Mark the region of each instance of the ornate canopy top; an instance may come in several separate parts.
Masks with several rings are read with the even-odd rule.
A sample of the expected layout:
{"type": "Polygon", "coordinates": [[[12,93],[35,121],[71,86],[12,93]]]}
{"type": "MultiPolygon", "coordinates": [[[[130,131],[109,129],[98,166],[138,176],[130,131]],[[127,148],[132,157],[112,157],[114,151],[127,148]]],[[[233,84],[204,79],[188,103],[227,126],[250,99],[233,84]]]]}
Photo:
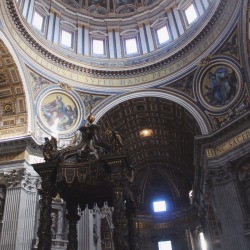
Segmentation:
{"type": "Polygon", "coordinates": [[[115,130],[109,127],[104,133],[100,131],[99,126],[93,123],[95,118],[90,114],[88,118],[88,123],[79,128],[80,133],[79,138],[80,136],[79,143],[77,143],[77,134],[76,139],[72,146],[70,145],[63,149],[58,150],[57,145],[57,140],[53,137],[49,138],[45,137],[45,142],[43,148],[43,153],[45,161],[57,161],[61,163],[74,163],[87,162],[90,160],[95,159],[99,160],[103,156],[111,155],[122,151],[122,138],[120,134],[115,130]]]}

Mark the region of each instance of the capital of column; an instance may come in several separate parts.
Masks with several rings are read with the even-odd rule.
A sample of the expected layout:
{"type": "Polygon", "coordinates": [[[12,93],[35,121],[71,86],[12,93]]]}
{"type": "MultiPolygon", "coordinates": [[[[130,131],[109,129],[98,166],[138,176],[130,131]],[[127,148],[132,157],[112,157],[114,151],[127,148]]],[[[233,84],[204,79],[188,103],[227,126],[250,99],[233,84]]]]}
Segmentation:
{"type": "Polygon", "coordinates": [[[83,23],[79,22],[77,24],[78,29],[79,28],[84,28],[85,26],[83,23]]]}
{"type": "Polygon", "coordinates": [[[111,33],[113,32],[114,28],[112,27],[108,27],[108,32],[111,33]]]}
{"type": "Polygon", "coordinates": [[[169,7],[165,9],[165,13],[167,14],[171,12],[172,8],[169,8],[169,7]]]}
{"type": "Polygon", "coordinates": [[[142,22],[140,23],[138,23],[138,28],[142,28],[144,23],[142,22]]]}
{"type": "Polygon", "coordinates": [[[207,170],[206,179],[210,179],[212,180],[214,184],[219,184],[230,181],[232,179],[233,175],[233,170],[231,165],[229,164],[226,165],[215,169],[209,169],[207,170]]]}
{"type": "Polygon", "coordinates": [[[4,172],[4,183],[8,189],[13,188],[17,188],[19,187],[24,189],[27,191],[29,191],[36,192],[38,183],[40,182],[40,177],[36,177],[31,175],[26,169],[18,169],[20,170],[15,170],[9,171],[4,172]]]}
{"type": "Polygon", "coordinates": [[[89,30],[90,29],[90,25],[87,23],[83,23],[83,25],[84,29],[88,29],[89,30]]]}
{"type": "Polygon", "coordinates": [[[61,13],[57,12],[55,12],[56,17],[60,17],[59,18],[61,17],[61,13]]]}

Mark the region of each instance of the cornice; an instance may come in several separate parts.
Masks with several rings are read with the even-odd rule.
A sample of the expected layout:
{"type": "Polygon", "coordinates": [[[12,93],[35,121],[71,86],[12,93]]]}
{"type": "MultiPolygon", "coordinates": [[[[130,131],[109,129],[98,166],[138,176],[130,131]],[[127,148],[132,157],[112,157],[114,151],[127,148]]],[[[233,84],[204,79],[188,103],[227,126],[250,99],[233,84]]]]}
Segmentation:
{"type": "MultiPolygon", "coordinates": [[[[151,53],[147,56],[143,56],[139,58],[134,58],[135,63],[130,60],[123,60],[123,67],[121,70],[117,69],[91,69],[88,65],[78,64],[60,57],[54,53],[50,51],[41,43],[39,43],[39,39],[35,39],[35,37],[32,33],[26,26],[25,22],[20,16],[13,0],[6,0],[6,6],[8,10],[10,16],[15,27],[30,46],[32,46],[35,51],[54,64],[71,71],[75,71],[88,76],[100,78],[100,77],[111,78],[121,78],[130,77],[132,74],[134,77],[146,74],[146,73],[158,71],[167,67],[184,57],[187,53],[191,51],[201,43],[204,38],[215,28],[217,21],[221,18],[226,18],[223,16],[224,8],[226,4],[230,4],[230,0],[224,0],[220,1],[218,7],[213,16],[207,24],[199,34],[191,41],[184,47],[177,52],[167,58],[161,60],[155,63],[153,61],[162,58],[162,52],[161,50],[151,53]],[[151,65],[143,66],[147,63],[151,65]],[[139,68],[129,69],[133,67],[137,67],[139,68]]],[[[95,63],[91,62],[92,68],[95,63]]],[[[99,62],[96,66],[101,67],[99,62]]]]}
{"type": "Polygon", "coordinates": [[[32,154],[32,155],[41,156],[42,154],[41,146],[39,146],[31,136],[25,136],[21,137],[3,140],[0,141],[0,155],[8,154],[12,153],[21,152],[26,150],[32,154]]]}

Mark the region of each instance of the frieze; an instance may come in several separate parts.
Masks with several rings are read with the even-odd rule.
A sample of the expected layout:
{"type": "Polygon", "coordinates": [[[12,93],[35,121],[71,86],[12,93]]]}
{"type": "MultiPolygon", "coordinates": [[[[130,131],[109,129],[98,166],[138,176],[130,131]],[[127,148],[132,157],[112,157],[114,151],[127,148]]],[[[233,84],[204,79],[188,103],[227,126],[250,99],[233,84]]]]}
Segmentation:
{"type": "MultiPolygon", "coordinates": [[[[19,30],[36,51],[32,50],[30,45],[26,44],[16,31],[10,27],[11,32],[19,45],[26,53],[29,56],[39,63],[42,66],[57,74],[75,81],[87,84],[105,86],[125,86],[141,84],[161,79],[177,72],[188,65],[208,49],[214,42],[228,24],[228,20],[224,18],[220,19],[221,16],[231,16],[233,12],[237,9],[237,2],[231,1],[229,5],[227,0],[221,1],[212,19],[198,36],[189,44],[184,48],[172,56],[157,63],[150,66],[142,67],[134,70],[122,71],[105,71],[90,69],[75,65],[70,62],[57,57],[48,51],[37,42],[25,29],[17,13],[12,0],[6,1],[11,16],[19,30]],[[132,74],[138,76],[134,78],[126,78],[132,74]],[[112,77],[119,77],[120,79],[111,80],[112,77]],[[91,78],[99,75],[100,78],[91,78]],[[216,30],[212,28],[216,25],[216,30]],[[44,60],[45,57],[50,60],[44,60]],[[201,46],[197,46],[199,42],[201,46]],[[140,75],[144,73],[144,77],[140,75]]],[[[138,59],[135,61],[126,61],[121,66],[131,66],[134,64],[143,63],[145,62],[138,59]]],[[[163,51],[151,54],[147,60],[147,61],[154,60],[162,55],[163,51]],[[160,56],[156,53],[161,53],[160,56]]],[[[96,63],[96,66],[106,66],[101,63],[96,63]]],[[[92,66],[94,66],[95,62],[92,62],[92,66]]],[[[113,66],[119,65],[119,63],[113,66]]]]}
{"type": "Polygon", "coordinates": [[[207,158],[212,158],[220,156],[224,154],[242,144],[250,140],[250,129],[248,129],[243,132],[235,136],[229,140],[225,142],[214,148],[212,148],[206,149],[206,152],[207,158]]]}
{"type": "Polygon", "coordinates": [[[8,163],[17,161],[24,160],[31,164],[38,163],[40,163],[44,161],[42,157],[33,155],[29,153],[26,151],[21,151],[23,152],[11,153],[0,155],[0,163],[8,163]]]}
{"type": "Polygon", "coordinates": [[[1,163],[6,162],[8,162],[20,160],[24,160],[25,158],[25,152],[17,152],[19,153],[15,153],[0,155],[0,161],[1,163]]]}

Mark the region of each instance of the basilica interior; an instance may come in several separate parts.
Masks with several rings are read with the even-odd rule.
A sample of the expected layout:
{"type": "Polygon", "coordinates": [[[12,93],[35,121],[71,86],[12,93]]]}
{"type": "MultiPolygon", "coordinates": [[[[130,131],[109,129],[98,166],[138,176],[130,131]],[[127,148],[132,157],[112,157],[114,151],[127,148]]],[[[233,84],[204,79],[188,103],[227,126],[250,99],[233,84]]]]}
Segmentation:
{"type": "Polygon", "coordinates": [[[249,250],[250,246],[250,91],[250,2],[245,0],[1,0],[0,5],[0,250],[203,250],[249,250]]]}

